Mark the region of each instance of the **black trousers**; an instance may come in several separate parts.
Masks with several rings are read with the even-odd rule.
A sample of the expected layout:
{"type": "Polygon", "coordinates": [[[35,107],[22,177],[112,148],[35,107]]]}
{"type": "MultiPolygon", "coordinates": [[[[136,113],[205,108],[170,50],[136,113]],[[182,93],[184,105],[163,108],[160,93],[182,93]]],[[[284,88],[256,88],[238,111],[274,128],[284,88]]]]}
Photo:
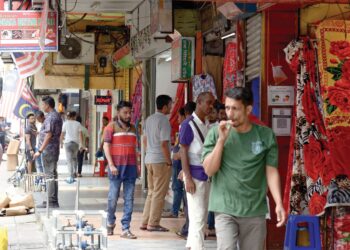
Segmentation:
{"type": "Polygon", "coordinates": [[[78,174],[81,174],[82,170],[83,163],[84,157],[86,151],[84,150],[80,151],[80,149],[77,154],[78,164],[78,174]]]}

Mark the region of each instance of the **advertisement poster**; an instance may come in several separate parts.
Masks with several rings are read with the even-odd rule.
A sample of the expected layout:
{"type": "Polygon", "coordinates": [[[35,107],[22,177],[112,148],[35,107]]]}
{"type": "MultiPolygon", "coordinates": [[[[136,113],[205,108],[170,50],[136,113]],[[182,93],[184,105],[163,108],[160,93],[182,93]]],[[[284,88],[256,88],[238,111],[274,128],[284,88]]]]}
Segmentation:
{"type": "Polygon", "coordinates": [[[294,87],[292,86],[269,86],[268,89],[268,105],[271,106],[293,106],[294,104],[294,87]]]}
{"type": "Polygon", "coordinates": [[[0,52],[15,52],[38,51],[54,52],[58,51],[57,21],[57,12],[48,12],[47,15],[45,39],[41,39],[40,29],[43,27],[42,22],[42,12],[38,11],[0,11],[0,52]],[[43,46],[43,49],[40,48],[40,42],[43,46]]]}

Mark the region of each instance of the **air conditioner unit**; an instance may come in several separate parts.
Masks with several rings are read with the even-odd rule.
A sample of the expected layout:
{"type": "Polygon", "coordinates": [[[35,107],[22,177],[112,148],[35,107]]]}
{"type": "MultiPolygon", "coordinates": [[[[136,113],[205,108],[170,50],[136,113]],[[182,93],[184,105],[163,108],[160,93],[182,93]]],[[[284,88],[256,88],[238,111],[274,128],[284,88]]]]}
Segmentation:
{"type": "Polygon", "coordinates": [[[61,48],[57,55],[55,64],[94,64],[95,52],[95,33],[75,33],[73,34],[67,34],[67,37],[61,45],[61,48]]]}

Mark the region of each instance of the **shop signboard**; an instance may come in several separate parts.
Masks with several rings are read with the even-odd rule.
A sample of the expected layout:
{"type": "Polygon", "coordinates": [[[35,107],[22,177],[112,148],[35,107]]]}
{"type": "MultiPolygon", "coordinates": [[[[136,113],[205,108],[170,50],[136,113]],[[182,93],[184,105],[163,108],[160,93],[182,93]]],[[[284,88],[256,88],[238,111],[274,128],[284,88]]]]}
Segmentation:
{"type": "Polygon", "coordinates": [[[268,105],[271,106],[293,106],[294,104],[294,86],[269,86],[268,89],[268,105]]]}
{"type": "Polygon", "coordinates": [[[194,67],[194,53],[195,39],[193,38],[183,37],[174,41],[172,45],[172,63],[171,67],[172,71],[172,81],[189,79],[193,76],[194,72],[193,73],[194,67]]]}
{"type": "Polygon", "coordinates": [[[95,105],[111,105],[112,103],[112,96],[108,96],[96,95],[95,98],[95,105]]]}
{"type": "Polygon", "coordinates": [[[54,52],[58,51],[57,12],[48,12],[44,25],[42,22],[42,12],[38,11],[0,11],[0,52],[15,52],[38,51],[54,52]],[[41,38],[40,30],[47,25],[44,39],[41,38]],[[42,46],[42,50],[40,46],[40,42],[42,46]]]}

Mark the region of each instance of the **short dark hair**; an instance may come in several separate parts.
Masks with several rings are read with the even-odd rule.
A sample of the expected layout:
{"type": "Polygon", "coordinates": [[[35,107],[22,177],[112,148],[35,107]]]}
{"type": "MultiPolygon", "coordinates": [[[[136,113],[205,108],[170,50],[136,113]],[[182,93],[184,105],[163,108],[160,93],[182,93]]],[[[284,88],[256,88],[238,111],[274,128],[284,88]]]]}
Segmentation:
{"type": "Polygon", "coordinates": [[[186,103],[184,107],[185,114],[191,114],[195,111],[196,107],[196,103],[192,101],[190,101],[186,103]]]}
{"type": "Polygon", "coordinates": [[[30,113],[25,117],[28,119],[32,116],[34,116],[34,113],[30,113]]]}
{"type": "Polygon", "coordinates": [[[157,110],[160,110],[164,108],[162,107],[169,105],[170,102],[172,102],[172,98],[170,96],[166,95],[160,95],[156,98],[156,102],[157,110]]]}
{"type": "Polygon", "coordinates": [[[79,114],[76,118],[76,122],[77,120],[80,124],[82,121],[82,119],[80,115],[79,114]]]}
{"type": "Polygon", "coordinates": [[[123,100],[119,102],[116,107],[117,111],[118,111],[123,108],[126,107],[130,108],[131,110],[132,108],[132,103],[128,101],[123,101],[123,100]]]}
{"type": "Polygon", "coordinates": [[[212,95],[212,93],[207,91],[205,92],[201,92],[197,97],[197,104],[200,100],[201,101],[206,97],[210,95],[212,95]]]}
{"type": "Polygon", "coordinates": [[[70,111],[68,112],[67,113],[67,117],[69,118],[73,118],[78,114],[74,111],[70,111]]]}
{"type": "Polygon", "coordinates": [[[55,108],[55,100],[50,96],[44,96],[42,99],[42,101],[48,105],[52,108],[55,108]]]}
{"type": "Polygon", "coordinates": [[[107,116],[103,116],[102,120],[103,119],[109,121],[109,118],[107,116]]]}
{"type": "Polygon", "coordinates": [[[226,97],[237,100],[241,100],[244,106],[246,107],[250,105],[253,105],[253,94],[250,88],[244,87],[235,87],[230,89],[225,93],[225,95],[226,97]]]}
{"type": "Polygon", "coordinates": [[[38,110],[37,112],[36,110],[35,116],[38,117],[44,117],[44,113],[42,111],[38,110]]]}
{"type": "Polygon", "coordinates": [[[185,110],[183,106],[182,108],[180,108],[178,112],[181,116],[185,116],[185,110]]]}
{"type": "Polygon", "coordinates": [[[219,103],[216,105],[216,109],[218,113],[220,110],[225,110],[225,105],[221,103],[219,103]]]}

